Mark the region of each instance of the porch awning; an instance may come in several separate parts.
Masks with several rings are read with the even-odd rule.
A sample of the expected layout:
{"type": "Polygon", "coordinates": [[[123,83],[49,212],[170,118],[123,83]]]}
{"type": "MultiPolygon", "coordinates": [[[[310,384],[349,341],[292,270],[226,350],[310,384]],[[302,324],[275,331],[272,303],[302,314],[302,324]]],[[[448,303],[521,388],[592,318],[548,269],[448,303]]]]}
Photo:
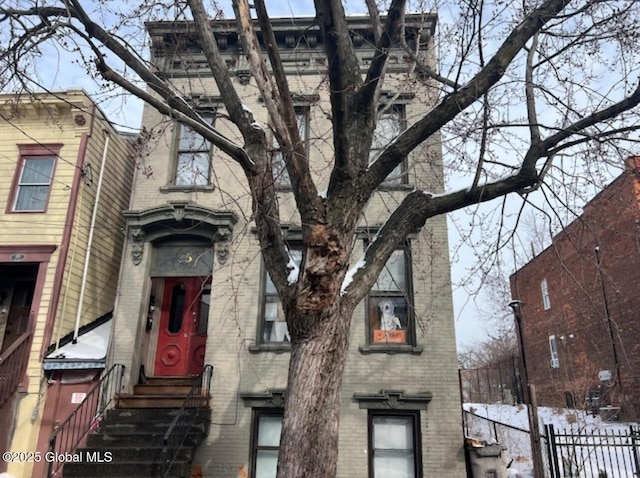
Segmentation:
{"type": "Polygon", "coordinates": [[[106,365],[106,355],[111,329],[112,320],[110,320],[78,336],[76,343],[69,342],[46,355],[43,361],[43,370],[64,370],[95,369],[104,368],[106,365]]]}

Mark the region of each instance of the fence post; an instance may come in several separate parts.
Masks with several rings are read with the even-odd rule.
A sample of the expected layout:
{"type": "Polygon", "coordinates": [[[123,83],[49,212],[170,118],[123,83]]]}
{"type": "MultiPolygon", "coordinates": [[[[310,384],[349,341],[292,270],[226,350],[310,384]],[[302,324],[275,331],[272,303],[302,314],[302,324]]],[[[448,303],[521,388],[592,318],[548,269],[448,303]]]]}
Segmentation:
{"type": "Polygon", "coordinates": [[[550,470],[553,478],[558,478],[561,476],[559,466],[558,456],[557,451],[558,453],[555,431],[553,426],[554,425],[550,424],[546,426],[547,428],[547,435],[549,450],[550,470]]]}
{"type": "Polygon", "coordinates": [[[633,456],[634,462],[634,475],[640,477],[640,461],[638,452],[638,448],[640,445],[638,439],[640,436],[640,428],[636,429],[632,426],[630,426],[630,433],[632,449],[633,456]]]}

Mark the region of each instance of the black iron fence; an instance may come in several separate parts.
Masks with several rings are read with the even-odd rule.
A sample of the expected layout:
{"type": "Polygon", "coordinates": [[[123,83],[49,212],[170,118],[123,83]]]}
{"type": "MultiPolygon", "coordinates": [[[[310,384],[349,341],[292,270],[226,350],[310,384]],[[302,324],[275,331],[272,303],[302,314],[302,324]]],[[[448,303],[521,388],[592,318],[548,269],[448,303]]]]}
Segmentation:
{"type": "MultiPolygon", "coordinates": [[[[640,478],[640,429],[638,425],[608,429],[591,429],[585,428],[559,429],[551,425],[545,425],[541,440],[543,448],[544,476],[551,478],[640,478]]],[[[531,469],[531,448],[528,430],[477,415],[469,411],[463,411],[463,422],[465,435],[487,441],[500,443],[506,447],[505,454],[508,466],[525,472],[531,469]]]]}
{"type": "MultiPolygon", "coordinates": [[[[92,431],[98,427],[105,411],[115,400],[120,392],[125,365],[115,364],[107,371],[103,373],[98,383],[89,391],[84,399],[64,422],[57,427],[50,437],[49,444],[48,456],[57,456],[72,453],[83,444],[85,437],[92,431]]],[[[62,467],[65,460],[49,460],[47,476],[50,478],[62,476],[62,467]]]]}
{"type": "Polygon", "coordinates": [[[551,458],[550,474],[551,478],[583,477],[588,478],[635,478],[640,477],[640,428],[636,426],[630,426],[625,429],[599,430],[576,429],[566,430],[557,429],[552,425],[545,425],[548,442],[548,453],[551,458]]]}
{"type": "Polygon", "coordinates": [[[213,367],[207,363],[196,382],[186,397],[180,410],[170,425],[165,434],[163,440],[163,460],[159,477],[164,478],[169,474],[174,463],[184,446],[192,439],[193,432],[206,434],[208,425],[203,423],[197,423],[200,416],[200,410],[208,406],[210,397],[210,389],[213,372],[213,367]]]}

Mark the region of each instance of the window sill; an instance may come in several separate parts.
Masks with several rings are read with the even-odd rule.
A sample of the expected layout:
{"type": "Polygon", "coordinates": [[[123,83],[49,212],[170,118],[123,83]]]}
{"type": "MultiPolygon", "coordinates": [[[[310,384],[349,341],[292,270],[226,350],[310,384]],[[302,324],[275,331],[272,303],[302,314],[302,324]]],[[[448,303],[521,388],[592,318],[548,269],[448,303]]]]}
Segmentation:
{"type": "Polygon", "coordinates": [[[290,343],[262,343],[264,344],[250,345],[247,350],[251,353],[258,353],[269,352],[279,354],[284,353],[288,353],[291,351],[291,347],[290,343]]]}
{"type": "Polygon", "coordinates": [[[383,183],[378,186],[376,190],[379,191],[411,191],[415,189],[415,186],[410,184],[387,184],[383,183]]]}
{"type": "Polygon", "coordinates": [[[179,186],[170,184],[165,186],[160,187],[160,192],[163,193],[186,192],[186,193],[195,192],[211,192],[215,189],[213,185],[200,186],[188,185],[181,185],[179,186]]]}
{"type": "Polygon", "coordinates": [[[408,344],[368,344],[366,345],[360,345],[359,350],[361,354],[366,355],[374,353],[384,353],[392,355],[395,354],[402,354],[421,355],[423,351],[423,346],[415,346],[408,344]]]}

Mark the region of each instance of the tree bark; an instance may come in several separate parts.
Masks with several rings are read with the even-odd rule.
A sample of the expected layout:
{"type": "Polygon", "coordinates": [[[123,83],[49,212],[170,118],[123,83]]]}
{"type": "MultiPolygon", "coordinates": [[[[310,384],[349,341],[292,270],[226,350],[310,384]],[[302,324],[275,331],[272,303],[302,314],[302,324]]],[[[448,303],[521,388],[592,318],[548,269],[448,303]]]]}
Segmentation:
{"type": "Polygon", "coordinates": [[[279,453],[278,478],[335,478],[337,466],[338,448],[338,435],[342,378],[349,341],[349,331],[353,307],[341,307],[340,301],[336,301],[327,309],[315,317],[297,317],[298,321],[305,322],[310,325],[311,337],[305,338],[292,336],[292,346],[283,426],[279,453]]]}

